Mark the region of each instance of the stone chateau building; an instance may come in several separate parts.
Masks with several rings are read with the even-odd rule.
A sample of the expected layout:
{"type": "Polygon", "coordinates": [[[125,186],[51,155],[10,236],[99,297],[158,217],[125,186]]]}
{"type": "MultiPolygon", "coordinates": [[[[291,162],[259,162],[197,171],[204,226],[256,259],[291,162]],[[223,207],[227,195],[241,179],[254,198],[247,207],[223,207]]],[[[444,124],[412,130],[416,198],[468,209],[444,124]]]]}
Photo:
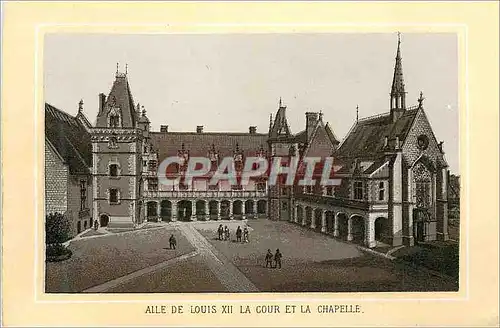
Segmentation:
{"type": "MultiPolygon", "coordinates": [[[[289,221],[345,240],[362,243],[369,247],[382,243],[393,245],[412,245],[417,242],[448,239],[447,222],[448,167],[444,155],[443,144],[436,139],[424,110],[422,92],[416,106],[407,106],[399,39],[388,111],[376,116],[356,120],[344,140],[338,139],[320,112],[305,112],[305,129],[293,134],[287,122],[286,107],[281,102],[273,119],[272,113],[268,133],[260,133],[251,125],[247,133],[204,132],[203,126],[197,126],[195,132],[172,132],[163,124],[159,131],[152,131],[145,109],[133,100],[126,73],[117,72],[109,95],[99,94],[99,109],[94,127],[84,115],[82,100],[74,117],[46,103],[46,212],[64,212],[71,220],[75,234],[89,227],[97,220],[99,225],[117,229],[134,227],[146,221],[180,221],[264,218],[289,221]],[[257,156],[269,159],[275,156],[324,157],[333,156],[336,177],[341,179],[341,185],[325,187],[319,185],[303,186],[268,185],[265,178],[251,180],[245,185],[233,185],[223,182],[216,186],[208,185],[210,175],[193,180],[189,186],[181,182],[168,188],[157,181],[158,164],[167,157],[178,155],[186,161],[192,156],[210,158],[213,172],[223,157],[234,156],[237,171],[241,170],[246,157],[257,156]]],[[[183,174],[186,164],[170,167],[168,174],[183,174]]]]}

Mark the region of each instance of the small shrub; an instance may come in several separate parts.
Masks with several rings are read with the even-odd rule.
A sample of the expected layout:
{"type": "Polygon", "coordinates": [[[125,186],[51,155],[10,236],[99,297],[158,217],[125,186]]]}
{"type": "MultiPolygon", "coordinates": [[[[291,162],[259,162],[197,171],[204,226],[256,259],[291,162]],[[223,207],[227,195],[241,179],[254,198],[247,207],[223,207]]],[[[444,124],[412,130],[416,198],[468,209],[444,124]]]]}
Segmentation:
{"type": "Polygon", "coordinates": [[[56,244],[60,244],[70,239],[71,235],[71,229],[69,220],[63,214],[55,212],[57,213],[51,213],[46,216],[45,228],[46,232],[46,245],[56,244]]]}

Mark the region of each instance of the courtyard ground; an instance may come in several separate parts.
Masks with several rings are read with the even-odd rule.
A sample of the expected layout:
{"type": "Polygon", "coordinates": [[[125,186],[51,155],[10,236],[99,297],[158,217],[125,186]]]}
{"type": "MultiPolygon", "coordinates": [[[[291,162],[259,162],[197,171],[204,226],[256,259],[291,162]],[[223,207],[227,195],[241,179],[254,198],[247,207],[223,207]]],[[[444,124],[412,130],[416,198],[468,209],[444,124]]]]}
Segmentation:
{"type": "Polygon", "coordinates": [[[144,268],[149,267],[190,252],[195,251],[193,247],[178,230],[166,226],[158,229],[150,229],[118,234],[111,234],[85,239],[81,239],[71,242],[69,247],[73,253],[70,259],[60,262],[46,262],[46,282],[45,291],[51,293],[64,293],[81,292],[89,288],[131,273],[144,268]],[[168,239],[172,233],[177,237],[178,247],[175,251],[168,249],[169,245],[168,239]]]}
{"type": "Polygon", "coordinates": [[[248,278],[255,284],[260,291],[281,292],[323,291],[342,292],[406,291],[448,291],[457,290],[457,285],[449,280],[434,276],[409,266],[361,251],[356,246],[287,222],[279,222],[267,220],[248,221],[251,228],[250,237],[250,243],[237,243],[233,241],[217,241],[213,227],[203,226],[197,226],[201,233],[248,278]],[[273,269],[265,268],[265,254],[269,248],[274,253],[278,247],[283,255],[283,269],[273,269]]]}
{"type": "Polygon", "coordinates": [[[458,289],[457,284],[449,279],[441,278],[398,261],[393,261],[364,251],[356,246],[287,222],[280,222],[262,219],[246,221],[177,222],[131,232],[88,237],[72,241],[70,245],[73,255],[69,260],[53,263],[46,263],[46,292],[160,293],[177,292],[328,292],[419,291],[453,291],[458,289]],[[264,256],[269,248],[274,253],[278,247],[283,255],[283,267],[279,269],[265,268],[264,256]],[[238,225],[242,228],[247,224],[250,231],[250,243],[236,243],[235,232],[238,225]],[[227,225],[231,232],[231,241],[218,241],[216,231],[219,224],[227,225]],[[177,237],[178,245],[177,251],[168,249],[168,238],[172,233],[177,237]]]}

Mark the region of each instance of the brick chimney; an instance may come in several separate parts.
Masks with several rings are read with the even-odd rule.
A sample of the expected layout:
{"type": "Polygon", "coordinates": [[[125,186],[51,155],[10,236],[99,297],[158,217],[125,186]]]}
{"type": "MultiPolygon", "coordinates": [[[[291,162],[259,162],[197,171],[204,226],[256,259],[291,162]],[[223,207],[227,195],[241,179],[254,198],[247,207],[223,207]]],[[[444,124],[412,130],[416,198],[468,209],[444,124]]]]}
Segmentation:
{"type": "Polygon", "coordinates": [[[162,132],[167,133],[168,131],[168,125],[161,125],[160,128],[160,132],[162,132]]]}
{"type": "Polygon", "coordinates": [[[256,134],[256,128],[258,127],[254,126],[250,126],[249,129],[249,134],[256,134]]]}
{"type": "Polygon", "coordinates": [[[99,113],[103,111],[105,105],[106,99],[106,97],[104,93],[100,93],[99,96],[99,113]]]}
{"type": "Polygon", "coordinates": [[[197,126],[196,129],[196,133],[203,133],[203,126],[197,126]]]}

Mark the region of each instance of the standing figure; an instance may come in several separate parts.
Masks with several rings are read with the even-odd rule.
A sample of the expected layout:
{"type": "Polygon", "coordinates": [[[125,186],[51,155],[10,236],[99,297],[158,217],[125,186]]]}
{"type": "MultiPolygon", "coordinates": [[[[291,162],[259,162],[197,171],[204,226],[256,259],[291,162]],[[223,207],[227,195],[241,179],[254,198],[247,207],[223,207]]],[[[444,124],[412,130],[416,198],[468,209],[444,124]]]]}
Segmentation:
{"type": "Polygon", "coordinates": [[[272,263],[273,255],[270,249],[269,248],[265,257],[266,263],[266,268],[269,267],[273,268],[272,267],[272,263]]]}
{"type": "Polygon", "coordinates": [[[275,255],[274,254],[275,266],[277,268],[281,268],[281,261],[282,255],[279,250],[280,249],[277,249],[275,255]]]}
{"type": "Polygon", "coordinates": [[[229,240],[230,238],[230,232],[227,226],[227,224],[224,229],[224,240],[229,240]]]}
{"type": "Polygon", "coordinates": [[[176,247],[176,243],[177,245],[176,239],[173,234],[172,234],[170,238],[169,239],[169,245],[170,249],[174,249],[175,251],[176,247]]]}
{"type": "Polygon", "coordinates": [[[236,234],[237,242],[241,242],[242,240],[242,231],[240,227],[241,226],[238,226],[236,232],[236,234]]]}
{"type": "Polygon", "coordinates": [[[219,240],[223,240],[224,229],[222,225],[223,224],[220,224],[217,231],[218,231],[218,238],[219,240]]]}
{"type": "Polygon", "coordinates": [[[243,232],[243,239],[245,243],[248,243],[249,241],[249,232],[247,227],[245,225],[243,232]]]}

